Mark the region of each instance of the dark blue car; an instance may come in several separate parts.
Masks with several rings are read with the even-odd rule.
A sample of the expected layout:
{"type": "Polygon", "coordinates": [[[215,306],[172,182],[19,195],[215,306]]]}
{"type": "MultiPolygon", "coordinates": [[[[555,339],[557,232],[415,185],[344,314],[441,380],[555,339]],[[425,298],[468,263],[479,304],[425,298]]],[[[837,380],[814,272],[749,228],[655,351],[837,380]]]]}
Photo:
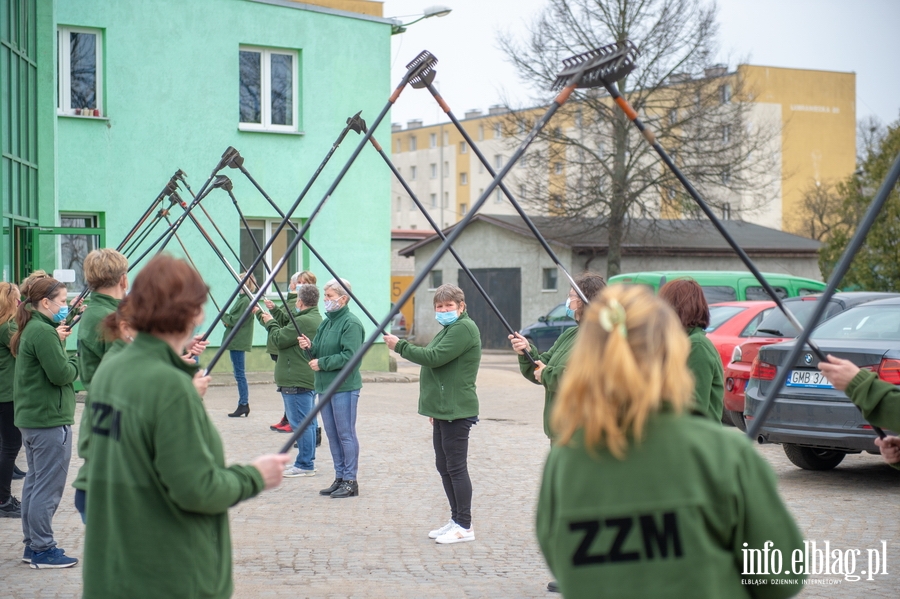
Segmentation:
{"type": "Polygon", "coordinates": [[[558,305],[545,315],[538,318],[538,322],[532,324],[522,329],[520,333],[542,353],[550,349],[560,335],[567,329],[577,325],[575,320],[566,316],[566,308],[564,303],[558,305]]]}

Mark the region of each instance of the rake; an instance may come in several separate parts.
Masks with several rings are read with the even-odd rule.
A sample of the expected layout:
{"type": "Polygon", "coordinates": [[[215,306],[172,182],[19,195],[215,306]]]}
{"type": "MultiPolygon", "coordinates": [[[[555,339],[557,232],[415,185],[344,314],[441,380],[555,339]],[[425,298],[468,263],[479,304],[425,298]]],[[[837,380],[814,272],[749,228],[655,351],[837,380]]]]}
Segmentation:
{"type": "MultiPolygon", "coordinates": [[[[656,152],[692,198],[754,276],[777,306],[798,332],[804,332],[804,328],[790,311],[750,258],[731,235],[663,148],[653,132],[643,123],[634,109],[613,84],[617,80],[611,78],[605,69],[592,69],[591,80],[598,86],[603,86],[627,117],[641,133],[645,140],[656,152]]],[[[618,66],[618,71],[614,75],[622,72],[626,74],[634,69],[638,51],[632,42],[626,40],[619,43],[606,46],[586,52],[564,62],[568,70],[578,68],[582,63],[600,55],[609,56],[618,66]]],[[[797,341],[798,353],[806,343],[821,361],[827,361],[826,357],[816,343],[809,339],[809,331],[799,337],[797,341]]],[[[825,305],[830,297],[823,294],[819,301],[816,312],[824,313],[825,305]]],[[[756,419],[753,427],[748,427],[748,436],[754,437],[750,430],[757,430],[762,424],[756,419]]],[[[882,439],[885,433],[878,427],[872,427],[882,439]]],[[[813,329],[819,320],[813,318],[808,329],[813,329]]],[[[559,84],[558,78],[554,85],[559,84]]]]}
{"type": "MultiPolygon", "coordinates": [[[[605,67],[607,58],[599,56],[591,60],[585,61],[575,73],[567,75],[566,84],[543,116],[534,126],[507,163],[495,177],[469,211],[444,240],[406,290],[397,301],[374,333],[369,336],[338,374],[330,386],[321,395],[318,403],[298,426],[290,438],[281,449],[279,453],[286,453],[316,417],[319,411],[329,402],[340,387],[361,362],[364,354],[373,346],[379,336],[379,330],[384,330],[425,279],[443,255],[463,232],[477,212],[504,178],[556,112],[568,99],[581,81],[584,74],[590,69],[605,67]]],[[[427,86],[437,60],[435,58],[428,71],[417,75],[414,83],[427,86]]],[[[368,142],[372,131],[378,125],[377,121],[363,138],[363,143],[368,142]]]]}
{"type": "MultiPolygon", "coordinates": [[[[366,132],[326,193],[310,214],[307,220],[276,266],[275,272],[278,272],[291,252],[295,251],[297,246],[310,227],[314,219],[340,183],[362,150],[371,135],[371,130],[366,132]]],[[[426,77],[438,60],[429,52],[423,51],[408,65],[408,69],[372,125],[373,130],[381,123],[396,100],[411,80],[426,77]]],[[[288,211],[277,229],[272,235],[263,251],[268,251],[277,236],[284,228],[311,185],[324,166],[324,161],[299,197],[288,211]]],[[[252,313],[248,309],[236,322],[234,328],[216,353],[205,371],[209,373],[224,353],[224,348],[230,342],[237,330],[252,313]]],[[[350,118],[337,143],[356,125],[350,118]]],[[[262,257],[261,253],[250,267],[248,273],[257,266],[262,257]]],[[[385,324],[378,330],[386,330],[385,324]]],[[[332,152],[336,149],[336,145],[332,147],[332,152]]],[[[261,298],[262,292],[256,293],[261,298]]],[[[326,158],[330,158],[331,152],[326,158]]],[[[267,280],[266,285],[271,283],[267,280]]]]}

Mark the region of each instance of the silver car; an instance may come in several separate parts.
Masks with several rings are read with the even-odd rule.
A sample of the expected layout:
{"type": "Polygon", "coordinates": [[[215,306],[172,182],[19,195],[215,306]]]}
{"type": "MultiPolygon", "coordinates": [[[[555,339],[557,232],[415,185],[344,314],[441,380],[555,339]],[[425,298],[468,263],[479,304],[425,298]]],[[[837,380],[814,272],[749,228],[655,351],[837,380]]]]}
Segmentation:
{"type": "MultiPolygon", "coordinates": [[[[817,368],[818,360],[811,351],[804,351],[792,366],[784,388],[777,390],[775,402],[759,434],[759,443],[781,443],[787,456],[798,467],[811,470],[827,470],[836,467],[848,453],[868,452],[878,454],[874,441],[876,436],[871,426],[843,392],[836,390],[817,368]]],[[[900,297],[861,304],[824,322],[813,332],[812,338],[825,353],[850,360],[860,367],[876,372],[881,379],[900,386],[900,297]]],[[[749,426],[758,410],[763,398],[771,393],[777,366],[783,365],[795,343],[791,341],[763,347],[753,364],[745,396],[745,418],[749,426]]]]}

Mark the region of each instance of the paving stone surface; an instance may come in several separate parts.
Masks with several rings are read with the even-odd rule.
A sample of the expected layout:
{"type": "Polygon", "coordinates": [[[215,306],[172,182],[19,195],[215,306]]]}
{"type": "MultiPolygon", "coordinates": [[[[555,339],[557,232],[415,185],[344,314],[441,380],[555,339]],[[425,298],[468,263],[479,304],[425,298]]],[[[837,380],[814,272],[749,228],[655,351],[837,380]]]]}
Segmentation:
{"type": "MultiPolygon", "coordinates": [[[[235,507],[230,511],[233,546],[235,597],[553,597],[543,589],[550,578],[534,537],[534,512],[541,468],[549,447],[541,428],[542,389],[522,379],[511,354],[485,354],[478,381],[482,421],[471,430],[469,466],[474,488],[473,522],[477,537],[475,542],[441,546],[426,538],[429,530],[445,523],[450,515],[435,467],[428,420],[416,414],[418,385],[399,382],[365,383],[360,398],[358,428],[361,445],[358,498],[335,500],[317,495],[334,477],[326,439],[317,454],[318,477],[286,479],[281,487],[235,507]]],[[[897,496],[900,473],[885,467],[877,456],[850,456],[832,472],[806,472],[791,465],[778,445],[758,448],[777,472],[781,492],[808,540],[829,541],[832,548],[863,550],[857,570],[865,568],[866,548],[880,548],[882,539],[888,542],[888,576],[854,582],[841,580],[837,585],[808,586],[800,596],[805,599],[894,597],[900,584],[900,501],[897,496]]],[[[280,419],[284,407],[272,384],[252,384],[250,417],[230,419],[238,394],[233,386],[213,386],[206,397],[207,407],[223,438],[229,462],[247,462],[259,454],[276,451],[287,437],[267,428],[280,419]]],[[[20,520],[0,519],[0,598],[73,598],[81,594],[81,568],[35,571],[22,562],[20,520]]],[[[54,521],[56,538],[69,555],[80,557],[83,551],[83,527],[73,505],[73,490],[68,486],[54,521]]],[[[400,360],[397,376],[413,378],[418,368],[400,360]]],[[[68,478],[74,477],[81,460],[74,456],[68,478]]],[[[14,481],[14,494],[21,494],[21,481],[14,481]]],[[[76,423],[82,411],[77,405],[76,423]]]]}

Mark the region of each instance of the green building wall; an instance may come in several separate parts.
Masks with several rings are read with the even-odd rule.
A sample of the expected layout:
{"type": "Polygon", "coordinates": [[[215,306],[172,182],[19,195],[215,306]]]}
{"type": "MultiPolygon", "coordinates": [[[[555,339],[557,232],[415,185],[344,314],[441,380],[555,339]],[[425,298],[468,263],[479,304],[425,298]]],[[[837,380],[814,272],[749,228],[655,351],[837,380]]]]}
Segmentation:
{"type": "MultiPolygon", "coordinates": [[[[284,211],[294,202],[350,117],[358,111],[371,123],[390,95],[390,25],[383,20],[248,0],[157,0],[153,2],[122,2],[114,0],[57,0],[55,24],[103,30],[103,118],[57,116],[57,207],[54,212],[104,213],[108,246],[116,247],[177,169],[184,169],[195,192],[199,190],[227,146],[234,146],[245,158],[244,166],[284,211]],[[239,45],[292,49],[299,51],[299,135],[238,131],[239,45]]],[[[354,292],[378,319],[389,310],[390,250],[390,174],[373,149],[366,147],[314,222],[307,238],[337,272],[352,283],[354,292]]],[[[236,284],[199,234],[187,223],[179,232],[218,302],[224,302],[236,284]]],[[[293,217],[306,219],[361,139],[350,132],[293,217]]],[[[246,217],[278,219],[276,212],[237,170],[225,169],[246,217]]],[[[202,202],[235,248],[239,247],[239,219],[226,192],[215,190],[202,202]]],[[[273,364],[264,353],[265,331],[256,324],[253,355],[248,356],[250,369],[271,369],[273,364]]],[[[388,370],[388,352],[381,342],[368,355],[362,368],[388,370]]],[[[307,264],[323,283],[332,277],[315,261],[307,264]]],[[[375,134],[384,141],[390,141],[389,117],[375,134]]],[[[370,332],[375,328],[358,309],[353,308],[370,332]]],[[[207,307],[207,327],[216,311],[210,302],[207,307]]],[[[177,256],[182,253],[174,241],[166,249],[177,256]]],[[[210,337],[213,344],[220,343],[222,327],[210,337]]],[[[225,372],[231,367],[225,358],[216,369],[225,372]]]]}

